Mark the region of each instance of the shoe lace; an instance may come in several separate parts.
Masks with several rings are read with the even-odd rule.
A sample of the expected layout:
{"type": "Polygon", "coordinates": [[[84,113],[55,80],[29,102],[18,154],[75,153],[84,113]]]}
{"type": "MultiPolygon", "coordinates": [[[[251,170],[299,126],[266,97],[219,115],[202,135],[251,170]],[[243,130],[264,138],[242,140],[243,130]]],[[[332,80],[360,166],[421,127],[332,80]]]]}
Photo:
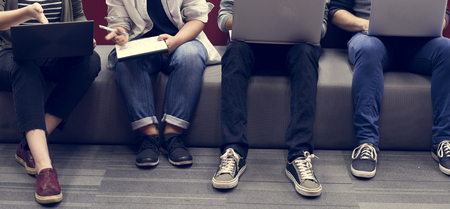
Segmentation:
{"type": "Polygon", "coordinates": [[[186,147],[183,142],[182,139],[184,137],[184,133],[183,135],[179,135],[175,136],[176,138],[170,142],[172,143],[167,147],[169,147],[171,152],[177,148],[181,148],[187,150],[186,147]]]}
{"type": "Polygon", "coordinates": [[[227,151],[225,154],[220,157],[221,159],[221,163],[219,167],[219,172],[218,170],[217,175],[225,174],[229,174],[233,176],[236,170],[235,167],[236,167],[236,163],[238,160],[232,151],[227,151]]]}
{"type": "Polygon", "coordinates": [[[438,153],[437,153],[439,158],[442,158],[444,155],[444,153],[446,157],[450,157],[450,141],[444,141],[440,143],[438,149],[438,153]]]}
{"type": "Polygon", "coordinates": [[[360,159],[376,159],[377,157],[376,149],[372,146],[366,143],[361,145],[360,146],[353,150],[352,157],[352,159],[355,159],[359,157],[360,155],[360,159]],[[355,153],[356,151],[356,155],[355,153]]]}
{"type": "Polygon", "coordinates": [[[157,151],[159,150],[159,147],[157,145],[159,142],[151,137],[143,137],[143,139],[141,145],[139,149],[139,153],[140,152],[143,150],[147,149],[151,149],[157,151]]]}
{"type": "Polygon", "coordinates": [[[306,180],[306,179],[316,181],[312,168],[311,160],[314,158],[320,159],[318,157],[313,154],[309,154],[309,152],[305,152],[304,155],[306,157],[302,158],[300,157],[295,160],[294,159],[294,163],[298,169],[300,174],[301,181],[306,180]]]}

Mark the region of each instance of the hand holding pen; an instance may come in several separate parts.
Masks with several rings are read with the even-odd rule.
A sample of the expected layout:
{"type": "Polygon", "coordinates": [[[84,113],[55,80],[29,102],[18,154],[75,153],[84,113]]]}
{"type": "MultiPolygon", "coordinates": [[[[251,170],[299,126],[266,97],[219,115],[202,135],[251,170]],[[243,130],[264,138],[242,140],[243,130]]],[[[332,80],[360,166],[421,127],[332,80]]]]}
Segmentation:
{"type": "Polygon", "coordinates": [[[100,25],[100,28],[110,31],[111,32],[107,35],[105,37],[106,40],[112,40],[117,44],[121,46],[125,45],[129,40],[129,37],[128,32],[125,28],[118,26],[111,28],[103,26],[100,25]]]}

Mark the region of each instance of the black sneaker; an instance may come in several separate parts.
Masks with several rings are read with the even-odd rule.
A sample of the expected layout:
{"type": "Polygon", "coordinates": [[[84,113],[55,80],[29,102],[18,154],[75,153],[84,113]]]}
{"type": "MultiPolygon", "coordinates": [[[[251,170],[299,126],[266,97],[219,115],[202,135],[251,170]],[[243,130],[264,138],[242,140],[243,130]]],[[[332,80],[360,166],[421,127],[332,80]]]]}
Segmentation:
{"type": "Polygon", "coordinates": [[[138,137],[142,138],[142,142],[137,155],[136,158],[136,165],[139,166],[156,166],[159,162],[158,155],[159,157],[159,151],[160,139],[159,135],[148,135],[142,134],[138,137]]]}
{"type": "Polygon", "coordinates": [[[377,163],[377,156],[379,152],[379,148],[370,143],[364,143],[353,150],[352,157],[353,161],[351,167],[351,172],[354,176],[364,178],[370,178],[374,177],[376,173],[377,163]]]}
{"type": "Polygon", "coordinates": [[[221,157],[220,155],[221,163],[218,170],[215,174],[212,179],[213,187],[217,189],[230,189],[236,187],[238,183],[239,178],[244,172],[246,168],[246,164],[245,159],[238,154],[234,152],[233,148],[228,148],[224,154],[221,157]]]}
{"type": "Polygon", "coordinates": [[[164,135],[163,146],[164,152],[168,155],[168,159],[171,164],[176,165],[185,165],[192,164],[193,162],[191,154],[189,152],[183,142],[183,139],[187,136],[184,134],[166,134],[164,135]]]}
{"type": "Polygon", "coordinates": [[[299,157],[292,161],[287,163],[285,172],[288,178],[294,183],[296,191],[300,194],[304,196],[317,196],[321,195],[322,187],[320,183],[315,176],[313,171],[311,162],[312,158],[316,157],[317,158],[314,154],[310,155],[308,151],[304,152],[304,157],[299,157]]]}
{"type": "Polygon", "coordinates": [[[432,156],[435,160],[439,162],[439,167],[442,172],[447,175],[450,175],[450,141],[448,140],[444,140],[446,141],[443,141],[438,144],[433,145],[432,150],[432,156]]]}

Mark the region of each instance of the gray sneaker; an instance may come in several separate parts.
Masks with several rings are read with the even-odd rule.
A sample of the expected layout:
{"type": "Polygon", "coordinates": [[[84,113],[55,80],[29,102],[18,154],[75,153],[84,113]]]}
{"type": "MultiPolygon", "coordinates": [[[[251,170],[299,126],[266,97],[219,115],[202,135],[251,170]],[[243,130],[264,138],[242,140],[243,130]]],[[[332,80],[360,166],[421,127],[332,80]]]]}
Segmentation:
{"type": "Polygon", "coordinates": [[[317,196],[321,195],[322,187],[320,183],[315,176],[313,171],[311,162],[312,158],[317,157],[313,154],[308,153],[310,152],[304,151],[304,157],[299,157],[292,161],[287,163],[286,168],[286,174],[289,179],[294,183],[296,191],[300,194],[304,196],[317,196]]]}
{"type": "Polygon", "coordinates": [[[442,172],[447,175],[450,175],[450,142],[449,140],[445,140],[438,144],[433,145],[432,150],[432,156],[438,163],[439,161],[439,167],[442,172]]]}
{"type": "Polygon", "coordinates": [[[230,189],[236,187],[238,183],[239,177],[245,172],[246,166],[245,159],[238,154],[234,152],[233,148],[228,148],[224,154],[220,156],[221,162],[217,171],[212,179],[213,187],[217,189],[230,189]]]}
{"type": "Polygon", "coordinates": [[[362,178],[370,178],[374,177],[376,173],[377,163],[377,156],[379,152],[379,151],[378,147],[377,147],[372,144],[368,143],[364,143],[359,146],[353,150],[352,157],[353,160],[351,166],[351,172],[354,176],[362,178]]]}

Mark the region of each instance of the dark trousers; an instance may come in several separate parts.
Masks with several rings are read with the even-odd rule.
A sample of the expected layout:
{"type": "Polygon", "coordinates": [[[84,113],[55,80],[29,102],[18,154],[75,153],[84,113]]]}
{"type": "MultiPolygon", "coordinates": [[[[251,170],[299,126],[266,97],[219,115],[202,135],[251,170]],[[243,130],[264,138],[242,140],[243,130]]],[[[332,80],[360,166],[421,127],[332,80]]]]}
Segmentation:
{"type": "Polygon", "coordinates": [[[100,56],[94,51],[92,56],[33,60],[23,61],[14,61],[12,55],[12,50],[2,50],[0,53],[0,91],[12,91],[15,110],[22,136],[22,145],[25,147],[27,143],[24,136],[26,131],[36,129],[40,129],[46,131],[45,116],[45,112],[62,119],[63,121],[58,128],[62,129],[70,114],[81,100],[100,71],[100,56]],[[56,83],[56,85],[46,101],[44,101],[44,88],[47,81],[56,83]]]}
{"type": "Polygon", "coordinates": [[[315,118],[317,85],[318,75],[318,63],[322,50],[320,46],[314,46],[306,44],[288,45],[250,44],[242,42],[229,42],[225,53],[222,58],[221,109],[221,122],[224,135],[220,147],[223,154],[227,148],[232,148],[243,157],[246,158],[249,146],[248,141],[244,134],[247,122],[247,97],[248,81],[251,75],[252,71],[264,69],[279,69],[288,71],[291,79],[291,120],[285,136],[285,141],[289,151],[288,158],[289,162],[302,155],[304,151],[313,152],[313,129],[315,118]]]}

